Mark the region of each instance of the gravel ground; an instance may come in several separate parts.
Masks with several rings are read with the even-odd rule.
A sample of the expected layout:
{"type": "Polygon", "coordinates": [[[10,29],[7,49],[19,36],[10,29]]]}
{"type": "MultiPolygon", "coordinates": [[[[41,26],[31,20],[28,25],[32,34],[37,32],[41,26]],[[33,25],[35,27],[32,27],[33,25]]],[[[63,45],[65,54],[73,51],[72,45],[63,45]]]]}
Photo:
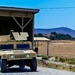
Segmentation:
{"type": "Polygon", "coordinates": [[[38,70],[35,72],[30,71],[30,70],[27,66],[25,69],[21,69],[17,68],[15,70],[14,66],[13,68],[6,70],[8,71],[4,73],[0,73],[0,75],[75,75],[75,73],[73,72],[66,71],[54,69],[41,67],[38,67],[38,70]]]}

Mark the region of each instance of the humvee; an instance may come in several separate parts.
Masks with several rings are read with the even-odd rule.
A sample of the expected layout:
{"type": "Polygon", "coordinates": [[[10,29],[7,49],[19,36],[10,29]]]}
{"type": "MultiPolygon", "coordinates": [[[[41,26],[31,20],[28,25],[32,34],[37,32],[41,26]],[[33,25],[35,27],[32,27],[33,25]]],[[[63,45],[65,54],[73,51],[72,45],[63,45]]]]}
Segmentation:
{"type": "Polygon", "coordinates": [[[38,13],[39,11],[39,9],[35,9],[23,8],[10,7],[6,7],[0,6],[0,69],[3,73],[4,70],[5,72],[7,68],[9,68],[14,65],[18,65],[20,68],[24,68],[25,66],[29,66],[32,71],[36,71],[37,69],[36,51],[35,53],[36,50],[33,48],[34,44],[34,14],[38,13]],[[12,30],[14,30],[14,32],[9,32],[12,30]]]}
{"type": "Polygon", "coordinates": [[[37,69],[36,53],[36,51],[35,53],[32,49],[32,43],[29,41],[27,41],[28,33],[24,32],[18,32],[20,33],[16,32],[12,32],[13,36],[11,36],[15,38],[13,39],[9,36],[11,35],[1,35],[0,38],[0,61],[1,71],[5,71],[8,67],[10,67],[14,65],[19,65],[20,68],[24,68],[25,66],[26,65],[30,67],[32,71],[36,71],[37,69]]]}

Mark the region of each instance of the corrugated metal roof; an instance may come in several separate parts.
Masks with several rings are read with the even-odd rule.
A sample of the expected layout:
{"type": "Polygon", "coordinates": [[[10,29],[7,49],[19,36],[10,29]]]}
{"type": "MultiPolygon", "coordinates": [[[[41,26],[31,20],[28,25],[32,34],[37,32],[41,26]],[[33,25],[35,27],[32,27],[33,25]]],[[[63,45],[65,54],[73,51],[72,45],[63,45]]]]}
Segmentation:
{"type": "Polygon", "coordinates": [[[13,7],[0,6],[0,10],[4,10],[11,11],[16,11],[27,12],[31,12],[35,13],[39,12],[39,9],[35,9],[25,8],[13,7]]]}
{"type": "Polygon", "coordinates": [[[34,37],[34,41],[50,41],[50,40],[44,37],[34,37]]]}

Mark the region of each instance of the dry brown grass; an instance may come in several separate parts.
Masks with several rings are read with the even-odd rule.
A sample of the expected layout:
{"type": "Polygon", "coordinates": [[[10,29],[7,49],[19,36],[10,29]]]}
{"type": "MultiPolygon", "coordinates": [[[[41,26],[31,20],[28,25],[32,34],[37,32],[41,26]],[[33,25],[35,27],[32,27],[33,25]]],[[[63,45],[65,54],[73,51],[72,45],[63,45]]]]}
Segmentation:
{"type": "MultiPolygon", "coordinates": [[[[51,41],[49,45],[49,56],[56,56],[65,57],[74,58],[75,56],[75,41],[65,40],[54,40],[56,41],[51,41]]],[[[45,42],[39,42],[39,53],[38,51],[39,55],[44,54],[46,55],[47,53],[47,43],[45,42]]]]}
{"type": "Polygon", "coordinates": [[[68,66],[61,64],[48,63],[45,62],[45,60],[38,60],[37,63],[37,65],[41,67],[45,67],[57,69],[70,71],[75,72],[75,67],[73,66],[68,66]]]}

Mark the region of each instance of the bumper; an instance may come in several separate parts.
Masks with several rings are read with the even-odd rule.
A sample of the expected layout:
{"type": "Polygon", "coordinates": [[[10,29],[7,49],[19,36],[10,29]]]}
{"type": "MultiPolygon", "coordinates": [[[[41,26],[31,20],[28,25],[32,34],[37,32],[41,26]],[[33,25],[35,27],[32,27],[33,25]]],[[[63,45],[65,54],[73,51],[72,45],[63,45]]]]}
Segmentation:
{"type": "Polygon", "coordinates": [[[20,60],[29,59],[33,59],[31,58],[36,57],[36,53],[32,53],[34,54],[13,54],[1,56],[1,59],[12,60],[20,60]]]}
{"type": "Polygon", "coordinates": [[[37,53],[32,50],[12,50],[10,51],[2,51],[0,57],[1,55],[1,59],[11,60],[15,60],[28,59],[33,59],[31,58],[38,56],[35,54],[37,53]]]}
{"type": "Polygon", "coordinates": [[[31,61],[33,59],[22,59],[18,60],[7,60],[7,64],[8,64],[11,65],[9,64],[14,65],[28,65],[31,61]]]}

